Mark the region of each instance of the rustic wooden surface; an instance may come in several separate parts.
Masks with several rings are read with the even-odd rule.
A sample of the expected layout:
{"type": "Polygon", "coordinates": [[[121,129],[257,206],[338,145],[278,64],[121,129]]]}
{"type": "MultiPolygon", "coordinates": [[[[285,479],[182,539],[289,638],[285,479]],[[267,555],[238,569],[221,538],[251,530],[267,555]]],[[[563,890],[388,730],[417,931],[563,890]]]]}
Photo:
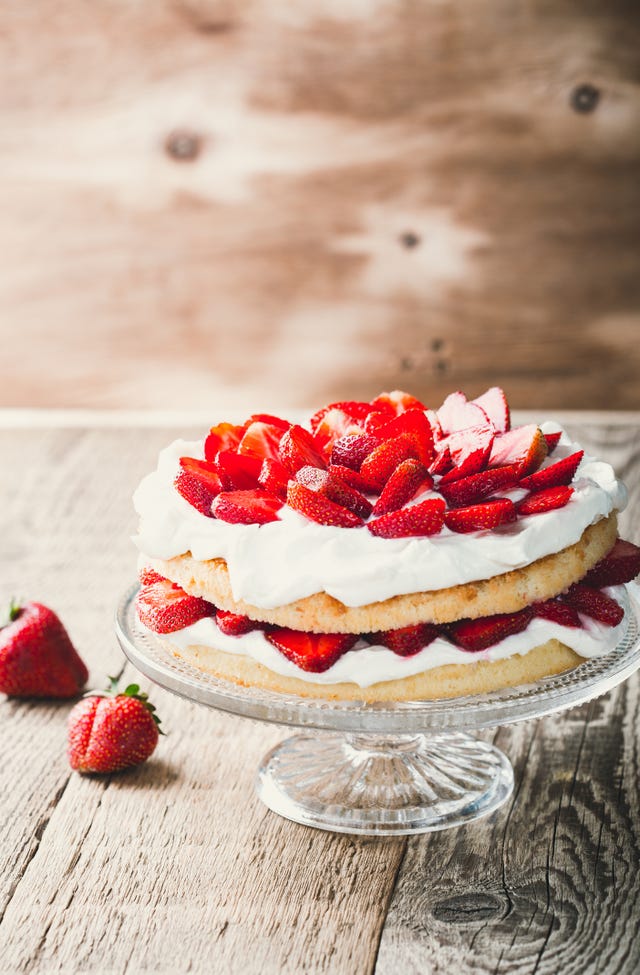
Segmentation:
{"type": "Polygon", "coordinates": [[[3,348],[0,405],[200,407],[220,395],[241,403],[250,389],[264,408],[371,394],[382,388],[409,387],[434,403],[456,385],[474,395],[493,382],[506,385],[516,406],[640,408],[640,277],[637,272],[640,232],[640,7],[631,0],[586,3],[582,0],[313,0],[138,0],[134,3],[61,0],[53,4],[4,0],[0,38],[0,256],[0,338],[3,348]]]}
{"type": "MultiPolygon", "coordinates": [[[[328,834],[286,822],[263,808],[253,793],[252,778],[262,753],[283,736],[283,730],[199,708],[158,689],[152,691],[168,733],[147,765],[120,776],[87,779],[69,771],[65,756],[66,705],[0,701],[0,973],[17,973],[229,973],[265,975],[308,973],[396,975],[401,972],[633,975],[640,968],[640,799],[638,791],[639,682],[636,676],[614,692],[589,705],[546,719],[487,733],[513,760],[517,785],[512,799],[496,814],[468,827],[411,839],[375,840],[328,834]]],[[[0,414],[0,595],[18,593],[50,603],[61,613],[98,686],[124,665],[112,631],[113,605],[134,574],[132,489],[175,431],[164,427],[18,426],[0,414]]],[[[640,541],[640,417],[610,418],[571,427],[588,447],[613,461],[630,486],[631,504],[621,519],[626,536],[640,541]]]]}

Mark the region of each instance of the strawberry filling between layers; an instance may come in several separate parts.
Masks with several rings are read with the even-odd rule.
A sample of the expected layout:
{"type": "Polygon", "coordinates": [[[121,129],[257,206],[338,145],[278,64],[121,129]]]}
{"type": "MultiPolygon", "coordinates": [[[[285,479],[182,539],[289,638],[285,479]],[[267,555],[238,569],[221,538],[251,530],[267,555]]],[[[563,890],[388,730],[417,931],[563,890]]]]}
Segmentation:
{"type": "Polygon", "coordinates": [[[210,602],[190,595],[149,568],[142,570],[140,578],[142,587],[137,598],[137,611],[141,622],[156,633],[165,634],[184,645],[203,643],[228,652],[248,653],[277,671],[277,653],[293,664],[297,675],[335,673],[338,662],[347,655],[361,666],[359,675],[349,677],[362,685],[407,674],[406,668],[391,667],[392,676],[379,677],[379,667],[371,666],[371,651],[387,650],[386,658],[421,658],[418,672],[443,663],[468,662],[472,659],[499,659],[512,653],[523,653],[554,637],[584,656],[592,656],[609,651],[622,636],[624,612],[619,600],[624,600],[622,584],[632,580],[640,569],[640,548],[619,539],[613,549],[582,580],[557,597],[530,606],[516,613],[495,615],[438,626],[427,623],[373,634],[315,634],[258,623],[245,616],[218,609],[210,602]]]}

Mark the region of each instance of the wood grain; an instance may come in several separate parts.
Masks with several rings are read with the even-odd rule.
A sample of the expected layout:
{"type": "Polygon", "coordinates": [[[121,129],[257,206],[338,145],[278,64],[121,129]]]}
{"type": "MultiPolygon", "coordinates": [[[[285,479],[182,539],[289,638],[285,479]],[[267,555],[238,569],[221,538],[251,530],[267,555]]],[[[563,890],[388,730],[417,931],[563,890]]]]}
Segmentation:
{"type": "Polygon", "coordinates": [[[7,349],[19,338],[30,355],[3,358],[0,404],[202,407],[216,399],[266,409],[372,395],[382,388],[409,387],[434,406],[455,386],[475,395],[494,381],[507,387],[514,405],[638,408],[638,382],[640,164],[640,15],[629,0],[594,5],[575,0],[486,0],[431,3],[351,0],[290,3],[286,0],[143,0],[134,4],[59,1],[53,10],[12,0],[4,5],[0,65],[2,224],[0,228],[0,338],[7,349]]]}
{"type": "MultiPolygon", "coordinates": [[[[3,796],[0,841],[0,970],[4,973],[95,972],[99,973],[207,971],[279,973],[371,971],[387,902],[404,847],[402,840],[381,844],[334,836],[288,823],[269,813],[253,794],[253,777],[261,756],[282,736],[282,730],[210,712],[156,689],[152,692],[168,734],[147,766],[118,777],[84,778],[69,772],[65,755],[65,722],[69,706],[5,701],[0,704],[0,789],[3,796]]],[[[116,600],[135,573],[135,554],[128,537],[135,528],[130,495],[141,474],[152,466],[158,448],[173,436],[168,430],[0,431],[3,471],[0,516],[0,593],[17,590],[55,606],[66,623],[98,686],[123,664],[113,633],[112,614],[116,600]]]]}
{"type": "MultiPolygon", "coordinates": [[[[640,772],[637,731],[640,721],[640,683],[637,674],[616,691],[585,706],[536,722],[499,729],[493,740],[511,758],[517,779],[513,799],[494,816],[466,828],[410,840],[389,908],[376,965],[376,975],[449,970],[465,975],[512,973],[523,975],[562,973],[632,975],[640,968],[640,947],[636,934],[640,920],[640,802],[637,785],[640,772]]],[[[613,462],[630,487],[630,505],[621,517],[621,535],[640,542],[640,430],[633,426],[581,424],[573,421],[568,429],[589,451],[613,462]]]]}

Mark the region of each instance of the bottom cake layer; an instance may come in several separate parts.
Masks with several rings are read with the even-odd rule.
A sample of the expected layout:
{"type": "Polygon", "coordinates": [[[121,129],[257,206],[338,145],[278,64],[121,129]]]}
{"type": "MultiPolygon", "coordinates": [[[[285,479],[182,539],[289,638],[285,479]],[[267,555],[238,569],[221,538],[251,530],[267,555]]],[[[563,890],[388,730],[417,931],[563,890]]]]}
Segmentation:
{"type": "Polygon", "coordinates": [[[443,699],[478,694],[518,685],[532,683],[546,676],[552,676],[573,668],[584,662],[584,658],[555,638],[523,654],[516,654],[505,659],[493,661],[479,660],[471,664],[446,664],[409,677],[381,682],[367,687],[360,687],[352,683],[316,684],[297,678],[278,674],[249,657],[229,653],[201,645],[178,647],[164,636],[161,641],[177,657],[183,659],[198,669],[243,686],[257,686],[280,693],[333,700],[379,702],[443,699]]]}

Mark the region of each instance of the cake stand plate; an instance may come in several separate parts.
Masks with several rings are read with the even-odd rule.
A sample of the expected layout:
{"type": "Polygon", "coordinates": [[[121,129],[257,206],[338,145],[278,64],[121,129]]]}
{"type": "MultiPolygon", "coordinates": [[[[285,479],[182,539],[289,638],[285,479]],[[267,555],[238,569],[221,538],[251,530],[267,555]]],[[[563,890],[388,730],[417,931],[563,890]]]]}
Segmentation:
{"type": "Polygon", "coordinates": [[[640,668],[640,630],[636,586],[628,585],[627,632],[616,648],[604,656],[587,661],[571,671],[524,686],[479,695],[443,700],[369,704],[298,697],[236,684],[202,672],[173,654],[169,646],[140,624],[135,613],[136,584],[123,595],[116,612],[116,633],[124,653],[136,668],[159,685],[190,700],[245,717],[307,729],[304,733],[288,738],[266,755],[258,769],[256,787],[259,797],[272,810],[293,821],[323,829],[354,834],[391,835],[421,833],[460,825],[495,811],[509,796],[513,787],[513,770],[507,757],[495,747],[473,737],[470,732],[542,716],[576,706],[610,690],[640,668]]]}

